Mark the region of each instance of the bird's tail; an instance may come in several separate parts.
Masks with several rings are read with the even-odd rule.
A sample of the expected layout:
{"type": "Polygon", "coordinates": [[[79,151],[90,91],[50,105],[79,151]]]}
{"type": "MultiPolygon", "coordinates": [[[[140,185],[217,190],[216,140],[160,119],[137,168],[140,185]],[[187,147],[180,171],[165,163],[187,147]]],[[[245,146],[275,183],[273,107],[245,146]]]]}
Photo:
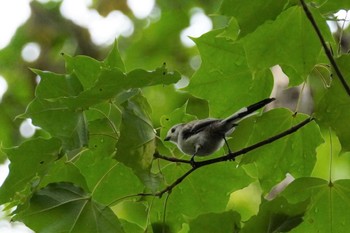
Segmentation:
{"type": "Polygon", "coordinates": [[[257,110],[261,108],[275,100],[275,98],[268,98],[263,100],[249,106],[241,109],[233,114],[227,118],[223,120],[223,122],[228,123],[233,123],[253,113],[257,110]]]}

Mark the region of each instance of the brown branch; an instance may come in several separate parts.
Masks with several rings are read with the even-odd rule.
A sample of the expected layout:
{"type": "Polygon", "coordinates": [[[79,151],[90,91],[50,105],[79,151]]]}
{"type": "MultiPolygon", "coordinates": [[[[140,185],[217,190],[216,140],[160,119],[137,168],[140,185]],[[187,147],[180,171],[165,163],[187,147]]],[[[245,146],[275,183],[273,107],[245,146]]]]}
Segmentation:
{"type": "Polygon", "coordinates": [[[337,75],[348,95],[350,96],[350,88],[336,63],[335,59],[334,59],[331,51],[328,47],[315,20],[307,6],[304,0],[300,0],[301,3],[304,11],[307,17],[311,23],[314,29],[315,30],[320,41],[326,54],[328,59],[333,67],[337,75]]]}

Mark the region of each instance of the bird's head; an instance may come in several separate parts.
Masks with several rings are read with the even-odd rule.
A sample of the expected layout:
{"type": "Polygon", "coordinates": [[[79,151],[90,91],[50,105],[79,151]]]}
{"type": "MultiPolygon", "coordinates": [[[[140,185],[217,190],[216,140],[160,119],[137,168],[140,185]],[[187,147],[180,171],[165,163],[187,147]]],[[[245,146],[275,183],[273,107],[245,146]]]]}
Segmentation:
{"type": "Polygon", "coordinates": [[[177,143],[179,135],[180,132],[183,127],[184,124],[177,124],[170,128],[168,132],[167,133],[166,138],[165,136],[164,141],[168,141],[172,142],[177,143]]]}

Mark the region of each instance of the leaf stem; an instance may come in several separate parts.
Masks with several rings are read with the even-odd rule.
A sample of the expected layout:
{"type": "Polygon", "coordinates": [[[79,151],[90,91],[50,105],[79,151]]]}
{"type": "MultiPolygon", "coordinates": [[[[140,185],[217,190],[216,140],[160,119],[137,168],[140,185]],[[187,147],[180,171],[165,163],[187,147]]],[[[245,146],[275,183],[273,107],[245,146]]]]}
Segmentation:
{"type": "Polygon", "coordinates": [[[332,132],[331,128],[329,128],[329,133],[328,131],[329,135],[330,151],[330,156],[329,171],[329,183],[332,183],[332,176],[333,160],[333,147],[332,132]]]}
{"type": "Polygon", "coordinates": [[[311,23],[314,29],[315,30],[320,41],[326,54],[328,59],[333,67],[344,88],[349,96],[350,96],[350,88],[340,70],[333,56],[331,51],[328,47],[315,20],[307,6],[304,0],[300,0],[301,3],[304,11],[307,17],[311,23]]]}

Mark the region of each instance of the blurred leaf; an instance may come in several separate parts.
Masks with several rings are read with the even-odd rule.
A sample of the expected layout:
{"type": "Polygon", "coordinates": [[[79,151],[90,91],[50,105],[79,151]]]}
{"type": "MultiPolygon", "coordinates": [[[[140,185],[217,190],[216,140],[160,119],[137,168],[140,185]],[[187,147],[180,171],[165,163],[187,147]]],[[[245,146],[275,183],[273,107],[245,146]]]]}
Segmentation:
{"type": "Polygon", "coordinates": [[[8,149],[2,149],[7,155],[10,162],[9,170],[10,170],[9,174],[2,186],[0,190],[0,203],[13,202],[16,204],[21,203],[31,189],[35,189],[39,182],[47,172],[52,165],[53,161],[58,158],[61,145],[60,141],[58,139],[54,138],[47,140],[38,138],[23,143],[20,146],[8,149]]]}
{"type": "Polygon", "coordinates": [[[167,1],[157,2],[153,17],[147,19],[147,22],[135,22],[142,30],[135,30],[132,40],[119,40],[120,45],[124,44],[125,60],[126,70],[131,70],[140,67],[149,71],[165,61],[169,67],[179,69],[181,73],[184,73],[190,75],[192,71],[189,64],[189,58],[194,55],[197,55],[196,50],[186,48],[182,45],[179,37],[182,30],[188,26],[189,26],[190,9],[194,6],[192,2],[188,1],[177,2],[166,0],[167,1]],[[158,11],[156,7],[160,7],[160,11],[158,11]]]}
{"type": "Polygon", "coordinates": [[[23,221],[28,226],[38,232],[84,232],[88,233],[103,232],[124,232],[118,219],[109,208],[102,205],[92,200],[90,196],[81,189],[70,183],[57,183],[55,184],[50,184],[46,187],[34,193],[30,201],[29,207],[24,209],[20,207],[17,211],[18,213],[14,219],[23,221]]]}

